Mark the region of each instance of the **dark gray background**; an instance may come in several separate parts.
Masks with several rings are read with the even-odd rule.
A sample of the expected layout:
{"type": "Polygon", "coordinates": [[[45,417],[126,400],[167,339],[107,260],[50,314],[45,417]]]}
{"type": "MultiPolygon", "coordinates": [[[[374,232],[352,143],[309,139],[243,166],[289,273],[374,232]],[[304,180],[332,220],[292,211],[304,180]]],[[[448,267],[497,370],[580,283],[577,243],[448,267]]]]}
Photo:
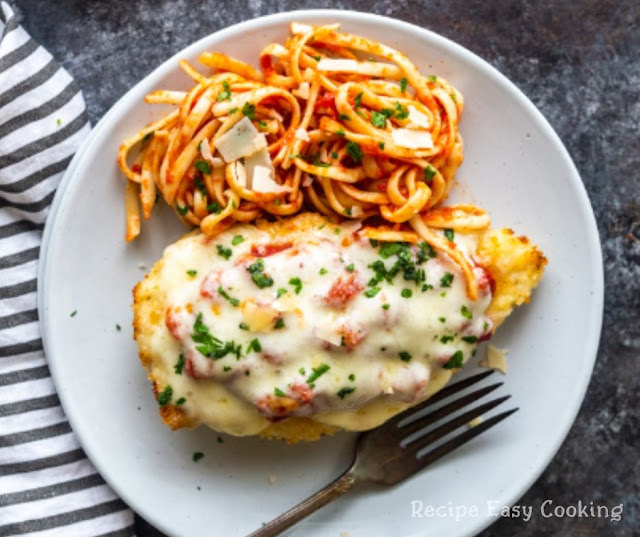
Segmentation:
{"type": "MultiPolygon", "coordinates": [[[[530,522],[503,518],[482,533],[482,537],[568,535],[625,537],[640,534],[639,508],[640,500],[640,362],[640,135],[640,3],[588,0],[535,2],[467,0],[448,1],[364,0],[330,2],[238,0],[190,2],[186,0],[82,1],[21,0],[13,3],[24,27],[70,71],[83,91],[93,125],[132,86],[163,61],[192,42],[226,26],[261,15],[300,8],[327,7],[360,10],[394,17],[435,31],[463,45],[492,64],[521,88],[551,123],[567,147],[581,175],[594,208],[603,249],[605,273],[605,307],[603,331],[595,372],[577,421],[553,462],[518,504],[533,506],[536,513],[530,522]],[[623,520],[617,523],[590,518],[542,518],[538,510],[545,498],[561,505],[575,505],[579,500],[610,505],[624,503],[623,520]]],[[[137,533],[142,537],[160,535],[140,519],[137,533]]]]}

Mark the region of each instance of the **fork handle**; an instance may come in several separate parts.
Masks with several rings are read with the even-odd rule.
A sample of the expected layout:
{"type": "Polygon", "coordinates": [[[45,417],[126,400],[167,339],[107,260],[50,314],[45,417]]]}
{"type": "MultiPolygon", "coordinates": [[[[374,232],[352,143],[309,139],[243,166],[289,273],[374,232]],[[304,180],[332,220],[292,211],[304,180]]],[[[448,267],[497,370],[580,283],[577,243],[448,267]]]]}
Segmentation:
{"type": "Polygon", "coordinates": [[[274,537],[301,520],[345,493],[352,488],[356,480],[355,476],[350,468],[334,481],[313,495],[246,537],[274,537]]]}

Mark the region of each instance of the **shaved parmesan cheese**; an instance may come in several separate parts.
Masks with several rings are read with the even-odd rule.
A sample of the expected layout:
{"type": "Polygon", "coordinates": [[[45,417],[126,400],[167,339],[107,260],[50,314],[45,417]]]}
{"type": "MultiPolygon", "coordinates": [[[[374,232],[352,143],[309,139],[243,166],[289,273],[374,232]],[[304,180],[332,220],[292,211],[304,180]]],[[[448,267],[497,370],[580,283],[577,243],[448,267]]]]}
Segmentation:
{"type": "Polygon", "coordinates": [[[275,56],[287,56],[289,53],[287,49],[283,46],[278,43],[276,43],[271,45],[269,49],[269,53],[275,56]]]}
{"type": "Polygon", "coordinates": [[[410,129],[399,128],[401,129],[393,130],[391,134],[393,141],[396,145],[410,149],[433,149],[433,141],[429,132],[410,129]]]}
{"type": "Polygon", "coordinates": [[[251,187],[254,192],[267,193],[280,193],[291,192],[291,187],[280,185],[273,180],[270,169],[260,165],[254,167],[252,179],[252,185],[251,187]]]}
{"type": "Polygon", "coordinates": [[[247,178],[247,188],[251,189],[253,182],[253,176],[255,172],[255,167],[260,166],[269,169],[270,178],[275,176],[275,172],[271,158],[266,148],[255,153],[249,157],[245,158],[244,164],[244,168],[247,178]]]}
{"type": "Polygon", "coordinates": [[[295,131],[295,137],[296,139],[308,142],[310,141],[310,138],[307,131],[303,128],[300,128],[295,131]]]}
{"type": "Polygon", "coordinates": [[[508,373],[507,372],[507,366],[506,357],[507,349],[499,349],[491,345],[490,344],[487,348],[486,358],[480,361],[479,364],[484,367],[500,371],[504,374],[508,373]]]}
{"type": "Polygon", "coordinates": [[[357,71],[359,68],[359,64],[356,60],[348,59],[326,59],[324,58],[319,61],[317,65],[317,69],[323,71],[357,71]]]}
{"type": "Polygon", "coordinates": [[[408,119],[411,125],[411,126],[427,128],[430,126],[428,117],[423,113],[418,110],[413,106],[409,104],[408,109],[409,114],[408,119]]]}
{"type": "Polygon", "coordinates": [[[293,90],[292,93],[305,100],[309,99],[310,90],[310,86],[309,82],[305,81],[300,84],[297,90],[293,90]]]}
{"type": "Polygon", "coordinates": [[[364,215],[363,210],[360,206],[355,205],[351,207],[351,216],[358,218],[364,215]]]}
{"type": "Polygon", "coordinates": [[[313,179],[310,175],[306,174],[305,174],[302,182],[302,186],[305,187],[309,187],[313,183],[313,179]]]}
{"type": "Polygon", "coordinates": [[[313,27],[309,25],[301,23],[295,22],[291,22],[290,27],[291,33],[295,35],[296,34],[306,34],[313,31],[313,27]]]}
{"type": "Polygon", "coordinates": [[[243,157],[247,157],[267,147],[267,142],[265,136],[259,133],[247,117],[244,117],[233,126],[233,127],[214,142],[214,145],[226,162],[231,162],[243,157]]]}
{"type": "Polygon", "coordinates": [[[303,79],[308,82],[309,82],[313,81],[315,74],[314,76],[314,71],[310,68],[306,68],[303,74],[303,79]]]}

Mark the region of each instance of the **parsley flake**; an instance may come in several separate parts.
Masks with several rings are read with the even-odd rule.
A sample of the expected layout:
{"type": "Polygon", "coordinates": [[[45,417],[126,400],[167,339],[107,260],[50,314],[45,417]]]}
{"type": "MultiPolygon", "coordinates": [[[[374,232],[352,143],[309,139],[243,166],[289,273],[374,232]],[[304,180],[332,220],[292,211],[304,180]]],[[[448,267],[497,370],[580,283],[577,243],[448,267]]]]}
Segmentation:
{"type": "Polygon", "coordinates": [[[463,355],[462,351],[458,350],[452,356],[443,366],[443,368],[448,369],[454,369],[461,368],[463,364],[463,355]]]}
{"type": "Polygon", "coordinates": [[[461,315],[467,319],[472,319],[473,315],[471,311],[464,305],[462,305],[461,310],[461,315]]]}
{"type": "Polygon", "coordinates": [[[405,362],[409,362],[412,358],[412,356],[409,352],[405,351],[401,351],[398,353],[401,360],[405,362]]]}
{"type": "Polygon", "coordinates": [[[183,354],[179,354],[178,360],[174,366],[174,372],[181,375],[185,364],[185,358],[183,354]]]}
{"type": "Polygon", "coordinates": [[[204,160],[199,159],[194,163],[194,167],[199,171],[205,174],[211,174],[211,168],[209,164],[209,163],[204,160]]]}
{"type": "Polygon", "coordinates": [[[221,245],[217,245],[217,254],[227,260],[232,256],[232,250],[221,245]]]}
{"type": "Polygon", "coordinates": [[[337,392],[337,396],[342,400],[343,399],[348,395],[354,392],[356,388],[354,387],[343,387],[337,392]]]}
{"type": "Polygon", "coordinates": [[[245,240],[243,236],[241,235],[235,235],[232,240],[231,242],[233,246],[236,246],[240,244],[245,240]]]}
{"type": "Polygon", "coordinates": [[[299,277],[295,277],[290,279],[288,283],[293,286],[294,286],[294,290],[296,294],[299,294],[302,289],[302,282],[299,277]]]}
{"type": "Polygon", "coordinates": [[[346,145],[346,150],[348,154],[351,158],[356,164],[360,162],[362,158],[363,154],[362,150],[359,144],[355,142],[349,141],[346,145]]]}
{"type": "Polygon", "coordinates": [[[307,380],[306,379],[307,384],[311,384],[330,369],[330,366],[325,363],[323,363],[316,368],[312,368],[313,373],[309,376],[307,380]]]}
{"type": "Polygon", "coordinates": [[[193,462],[197,462],[204,457],[204,454],[201,452],[194,452],[192,456],[192,460],[193,462]]]}
{"type": "Polygon", "coordinates": [[[158,393],[157,397],[157,401],[160,406],[164,406],[168,404],[171,400],[173,395],[173,389],[171,385],[167,385],[163,390],[163,391],[158,393]]]}
{"type": "Polygon", "coordinates": [[[448,272],[444,274],[440,280],[440,286],[443,287],[450,287],[452,282],[454,278],[454,274],[448,272]]]}

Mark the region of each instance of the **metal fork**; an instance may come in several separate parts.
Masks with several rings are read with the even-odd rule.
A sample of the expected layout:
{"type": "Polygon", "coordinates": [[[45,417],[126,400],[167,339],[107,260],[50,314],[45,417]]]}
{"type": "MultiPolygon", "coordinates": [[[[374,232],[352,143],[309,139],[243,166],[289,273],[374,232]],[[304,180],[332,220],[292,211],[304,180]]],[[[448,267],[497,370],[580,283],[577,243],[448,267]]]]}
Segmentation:
{"type": "Polygon", "coordinates": [[[273,537],[350,490],[356,483],[369,482],[387,485],[393,485],[412,475],[487,430],[518,410],[516,408],[500,413],[448,440],[422,456],[418,457],[420,451],[508,399],[509,395],[492,400],[471,409],[427,432],[421,430],[460,410],[500,387],[501,382],[484,387],[461,397],[419,418],[414,418],[418,412],[477,383],[491,375],[494,371],[488,371],[449,385],[426,401],[402,413],[380,426],[359,436],[352,464],[342,475],[324,488],[251,534],[247,537],[273,537]],[[415,433],[420,433],[408,442],[402,442],[415,433]]]}

